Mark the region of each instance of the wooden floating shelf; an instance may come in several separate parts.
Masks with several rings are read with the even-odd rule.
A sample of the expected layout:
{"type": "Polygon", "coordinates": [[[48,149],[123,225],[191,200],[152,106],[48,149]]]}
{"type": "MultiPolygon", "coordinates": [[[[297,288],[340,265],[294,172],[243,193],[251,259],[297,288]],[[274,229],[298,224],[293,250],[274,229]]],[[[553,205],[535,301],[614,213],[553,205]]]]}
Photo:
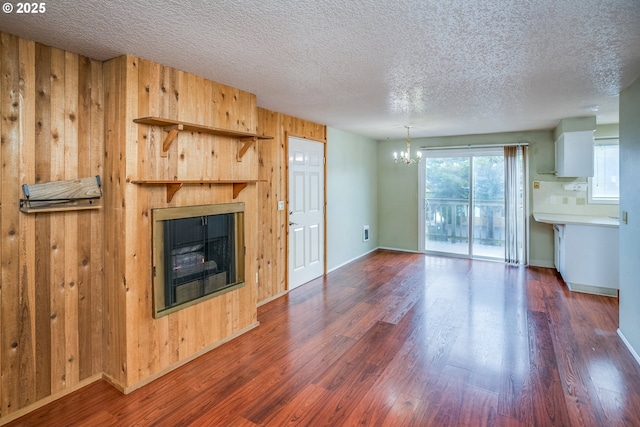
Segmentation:
{"type": "Polygon", "coordinates": [[[258,140],[264,140],[273,139],[273,136],[260,135],[252,133],[225,129],[207,126],[175,120],[150,116],[134,119],[134,123],[162,127],[168,134],[163,144],[161,156],[166,158],[168,150],[180,131],[185,131],[205,133],[213,135],[229,137],[243,141],[243,144],[238,150],[236,161],[241,161],[243,157],[250,147],[258,140]]]}
{"type": "Polygon", "coordinates": [[[266,180],[134,180],[130,183],[141,185],[164,185],[166,188],[166,199],[167,203],[171,202],[176,192],[181,189],[185,185],[202,185],[206,184],[223,185],[233,185],[233,199],[236,199],[242,190],[247,187],[249,183],[266,182],[266,180]]]}

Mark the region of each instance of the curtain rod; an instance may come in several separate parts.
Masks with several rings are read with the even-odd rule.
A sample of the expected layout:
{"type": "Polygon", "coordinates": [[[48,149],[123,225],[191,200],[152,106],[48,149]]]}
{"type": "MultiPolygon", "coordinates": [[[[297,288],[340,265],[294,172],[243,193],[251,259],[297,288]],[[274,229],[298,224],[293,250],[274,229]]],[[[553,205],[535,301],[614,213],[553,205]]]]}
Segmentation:
{"type": "Polygon", "coordinates": [[[422,146],[418,149],[422,150],[437,150],[458,149],[481,148],[498,148],[510,146],[527,146],[530,144],[526,142],[516,143],[494,144],[473,144],[453,146],[428,146],[430,147],[422,146]]]}

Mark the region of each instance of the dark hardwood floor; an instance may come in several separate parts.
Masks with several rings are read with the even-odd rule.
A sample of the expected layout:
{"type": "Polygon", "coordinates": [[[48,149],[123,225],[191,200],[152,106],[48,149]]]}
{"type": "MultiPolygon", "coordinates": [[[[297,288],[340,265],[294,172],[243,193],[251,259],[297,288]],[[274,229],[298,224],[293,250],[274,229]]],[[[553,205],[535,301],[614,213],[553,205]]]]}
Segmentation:
{"type": "Polygon", "coordinates": [[[640,367],[617,335],[618,299],[569,292],[552,269],[511,267],[498,263],[378,251],[297,289],[259,309],[259,327],[126,396],[100,381],[14,421],[11,425],[136,426],[410,426],[640,426],[640,367]]]}

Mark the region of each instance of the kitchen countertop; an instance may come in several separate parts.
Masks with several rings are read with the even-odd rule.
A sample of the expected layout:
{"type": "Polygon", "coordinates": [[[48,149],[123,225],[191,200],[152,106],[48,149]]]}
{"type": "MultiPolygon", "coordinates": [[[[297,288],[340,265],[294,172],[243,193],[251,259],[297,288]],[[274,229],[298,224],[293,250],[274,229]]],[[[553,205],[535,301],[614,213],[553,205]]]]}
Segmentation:
{"type": "Polygon", "coordinates": [[[619,227],[619,220],[617,217],[605,216],[597,216],[581,215],[565,214],[543,213],[534,212],[533,215],[534,219],[539,222],[551,224],[561,224],[584,225],[594,226],[619,227]]]}

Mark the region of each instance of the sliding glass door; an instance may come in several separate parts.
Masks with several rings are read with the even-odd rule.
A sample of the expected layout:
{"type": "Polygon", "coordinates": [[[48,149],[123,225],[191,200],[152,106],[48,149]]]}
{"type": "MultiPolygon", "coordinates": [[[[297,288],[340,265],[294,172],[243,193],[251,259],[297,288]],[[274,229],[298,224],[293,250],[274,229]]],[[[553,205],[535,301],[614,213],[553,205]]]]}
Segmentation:
{"type": "Polygon", "coordinates": [[[505,225],[504,180],[504,155],[502,149],[467,149],[463,150],[448,150],[426,151],[421,167],[421,198],[421,226],[424,238],[421,245],[423,251],[451,254],[459,256],[504,259],[505,225]]]}
{"type": "Polygon", "coordinates": [[[427,156],[420,165],[426,173],[424,199],[422,204],[425,209],[424,221],[425,225],[425,250],[465,255],[469,255],[469,220],[471,189],[470,177],[471,165],[471,157],[433,157],[427,156]]]}
{"type": "Polygon", "coordinates": [[[472,181],[473,185],[472,199],[474,214],[472,221],[474,229],[472,236],[472,256],[504,259],[505,253],[505,215],[504,182],[504,159],[503,150],[490,155],[477,155],[471,158],[473,163],[472,181]]]}

